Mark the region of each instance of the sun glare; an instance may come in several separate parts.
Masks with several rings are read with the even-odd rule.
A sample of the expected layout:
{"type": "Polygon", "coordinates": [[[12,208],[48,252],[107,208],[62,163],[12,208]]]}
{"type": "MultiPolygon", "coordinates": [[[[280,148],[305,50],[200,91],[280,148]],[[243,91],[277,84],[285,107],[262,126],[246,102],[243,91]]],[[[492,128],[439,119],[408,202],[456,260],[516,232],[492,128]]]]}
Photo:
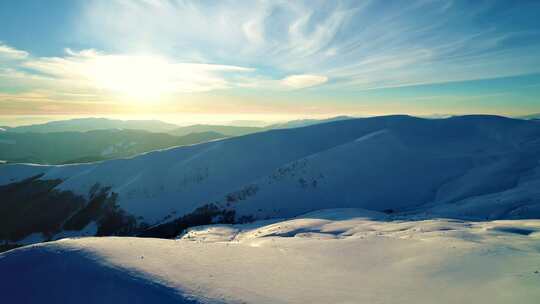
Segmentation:
{"type": "Polygon", "coordinates": [[[163,59],[159,57],[149,56],[101,56],[96,58],[89,64],[87,64],[87,74],[97,87],[122,95],[131,99],[140,100],[155,100],[164,94],[173,90],[171,80],[173,77],[169,64],[163,59]]]}

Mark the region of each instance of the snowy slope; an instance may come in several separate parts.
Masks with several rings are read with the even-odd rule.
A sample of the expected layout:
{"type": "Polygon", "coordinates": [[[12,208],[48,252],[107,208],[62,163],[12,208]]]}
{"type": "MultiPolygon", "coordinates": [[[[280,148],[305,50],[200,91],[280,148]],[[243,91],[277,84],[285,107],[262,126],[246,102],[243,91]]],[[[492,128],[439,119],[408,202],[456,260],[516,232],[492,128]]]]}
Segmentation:
{"type": "MultiPolygon", "coordinates": [[[[504,218],[539,218],[540,190],[540,148],[537,129],[528,130],[517,124],[513,134],[510,126],[514,121],[481,116],[477,121],[465,118],[452,118],[441,122],[457,122],[455,126],[422,122],[432,126],[414,129],[403,126],[392,127],[367,134],[355,140],[298,160],[278,169],[272,174],[249,185],[250,194],[239,199],[234,208],[239,216],[248,215],[258,218],[292,216],[311,210],[340,207],[359,207],[376,210],[427,212],[426,216],[431,215],[465,218],[497,219],[504,218]],[[431,206],[438,206],[431,211],[431,206]]],[[[230,199],[230,194],[220,203],[225,206],[230,199]]]]}
{"type": "Polygon", "coordinates": [[[217,198],[229,190],[234,189],[272,172],[276,168],[302,157],[343,144],[372,131],[378,127],[378,123],[372,123],[348,124],[341,126],[323,125],[315,129],[308,128],[273,131],[197,145],[148,153],[134,158],[109,161],[97,164],[57,166],[43,166],[9,165],[0,167],[0,183],[5,184],[29,176],[21,171],[37,173],[42,172],[47,173],[41,179],[51,179],[60,178],[65,180],[58,189],[73,191],[85,196],[95,183],[111,186],[113,191],[119,193],[122,207],[129,212],[147,217],[150,221],[158,219],[172,210],[179,212],[188,212],[203,201],[217,198]]]}
{"type": "Polygon", "coordinates": [[[534,220],[476,222],[436,219],[421,221],[389,221],[386,215],[358,209],[333,209],[307,214],[287,221],[257,222],[247,225],[219,225],[194,228],[177,240],[106,237],[71,239],[25,247],[0,254],[0,271],[6,275],[0,276],[2,299],[10,303],[174,303],[416,303],[537,303],[540,293],[538,242],[540,238],[540,221],[534,220]]]}
{"type": "Polygon", "coordinates": [[[388,129],[371,133],[356,140],[310,156],[278,169],[274,174],[253,185],[258,189],[256,194],[239,203],[236,208],[242,216],[252,214],[260,218],[271,216],[293,216],[306,211],[336,207],[360,207],[375,210],[395,209],[400,210],[423,204],[433,199],[433,194],[438,186],[450,179],[464,173],[469,168],[469,164],[462,156],[452,157],[443,157],[437,154],[426,153],[406,146],[388,129]],[[289,204],[294,200],[297,204],[289,204]]]}
{"type": "Polygon", "coordinates": [[[96,183],[117,194],[118,207],[142,221],[153,224],[173,219],[192,212],[198,207],[211,203],[223,209],[235,211],[236,219],[288,217],[323,208],[356,207],[389,212],[414,212],[418,214],[482,219],[489,218],[538,218],[540,214],[538,190],[540,155],[540,125],[535,122],[492,116],[467,116],[433,120],[402,116],[387,116],[371,118],[346,120],[293,129],[277,130],[190,146],[152,152],[129,159],[121,159],[92,164],[56,166],[0,165],[0,186],[42,173],[40,180],[63,180],[54,189],[87,197],[96,183]]]}

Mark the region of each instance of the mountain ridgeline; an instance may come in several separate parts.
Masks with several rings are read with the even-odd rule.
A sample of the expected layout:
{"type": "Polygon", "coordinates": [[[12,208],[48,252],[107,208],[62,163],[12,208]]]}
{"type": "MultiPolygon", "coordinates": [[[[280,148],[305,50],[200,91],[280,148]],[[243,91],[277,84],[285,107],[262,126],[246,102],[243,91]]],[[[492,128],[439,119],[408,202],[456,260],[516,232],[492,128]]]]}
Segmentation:
{"type": "Polygon", "coordinates": [[[493,116],[473,115],[440,119],[424,119],[407,116],[388,116],[334,121],[305,127],[274,130],[148,153],[128,159],[117,159],[96,163],[60,166],[43,166],[12,164],[0,166],[0,197],[9,197],[9,203],[2,206],[2,217],[31,216],[46,208],[51,215],[45,225],[14,223],[2,227],[4,240],[17,243],[27,243],[69,235],[126,235],[174,237],[188,227],[218,222],[227,223],[247,222],[258,219],[283,218],[325,208],[360,208],[384,212],[393,216],[414,215],[420,218],[445,217],[477,220],[538,218],[540,214],[540,126],[538,122],[493,116]]]}
{"type": "Polygon", "coordinates": [[[0,163],[68,164],[73,163],[86,163],[111,159],[129,157],[146,152],[178,146],[196,144],[221,138],[239,136],[275,129],[290,128],[346,119],[351,118],[346,116],[341,116],[322,120],[311,119],[300,120],[260,127],[200,124],[180,127],[176,125],[155,120],[118,120],[102,118],[84,118],[50,122],[42,124],[14,127],[0,127],[0,163]]]}
{"type": "Polygon", "coordinates": [[[108,129],[106,130],[95,130],[83,132],[76,132],[72,131],[66,132],[36,133],[0,132],[0,160],[12,163],[61,164],[76,163],[83,163],[131,156],[150,151],[178,146],[195,144],[226,137],[222,134],[214,132],[191,133],[181,136],[176,136],[139,130],[132,130],[108,129]]]}
{"type": "Polygon", "coordinates": [[[78,118],[76,119],[53,121],[41,124],[37,124],[21,126],[9,128],[4,128],[11,132],[24,133],[40,133],[63,132],[83,132],[96,130],[119,129],[145,130],[151,132],[166,132],[177,128],[177,125],[164,122],[157,120],[124,120],[101,118],[78,118]]]}

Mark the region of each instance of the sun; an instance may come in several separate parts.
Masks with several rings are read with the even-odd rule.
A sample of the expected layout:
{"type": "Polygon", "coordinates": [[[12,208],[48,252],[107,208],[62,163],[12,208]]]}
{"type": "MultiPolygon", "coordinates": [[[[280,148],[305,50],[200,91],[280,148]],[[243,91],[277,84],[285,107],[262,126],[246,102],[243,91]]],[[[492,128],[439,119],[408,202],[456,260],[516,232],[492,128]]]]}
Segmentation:
{"type": "Polygon", "coordinates": [[[95,57],[90,64],[86,64],[86,69],[85,73],[90,80],[97,87],[134,100],[146,100],[150,101],[159,99],[162,96],[174,90],[174,72],[171,66],[165,59],[155,56],[114,55],[95,57]]]}

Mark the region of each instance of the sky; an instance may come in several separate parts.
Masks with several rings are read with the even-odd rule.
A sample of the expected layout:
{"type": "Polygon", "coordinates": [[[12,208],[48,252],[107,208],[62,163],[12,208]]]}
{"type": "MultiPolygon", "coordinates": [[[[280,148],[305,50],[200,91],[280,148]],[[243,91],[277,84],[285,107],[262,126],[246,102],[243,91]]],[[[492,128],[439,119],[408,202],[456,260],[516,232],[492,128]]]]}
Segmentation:
{"type": "Polygon", "coordinates": [[[151,0],[39,1],[22,0],[18,1],[0,1],[0,121],[26,120],[30,117],[107,116],[140,117],[176,117],[180,120],[233,120],[244,119],[267,120],[344,115],[363,116],[402,113],[416,115],[437,115],[479,113],[515,116],[540,112],[540,1],[469,1],[435,0],[401,1],[225,1],[151,0]]]}

